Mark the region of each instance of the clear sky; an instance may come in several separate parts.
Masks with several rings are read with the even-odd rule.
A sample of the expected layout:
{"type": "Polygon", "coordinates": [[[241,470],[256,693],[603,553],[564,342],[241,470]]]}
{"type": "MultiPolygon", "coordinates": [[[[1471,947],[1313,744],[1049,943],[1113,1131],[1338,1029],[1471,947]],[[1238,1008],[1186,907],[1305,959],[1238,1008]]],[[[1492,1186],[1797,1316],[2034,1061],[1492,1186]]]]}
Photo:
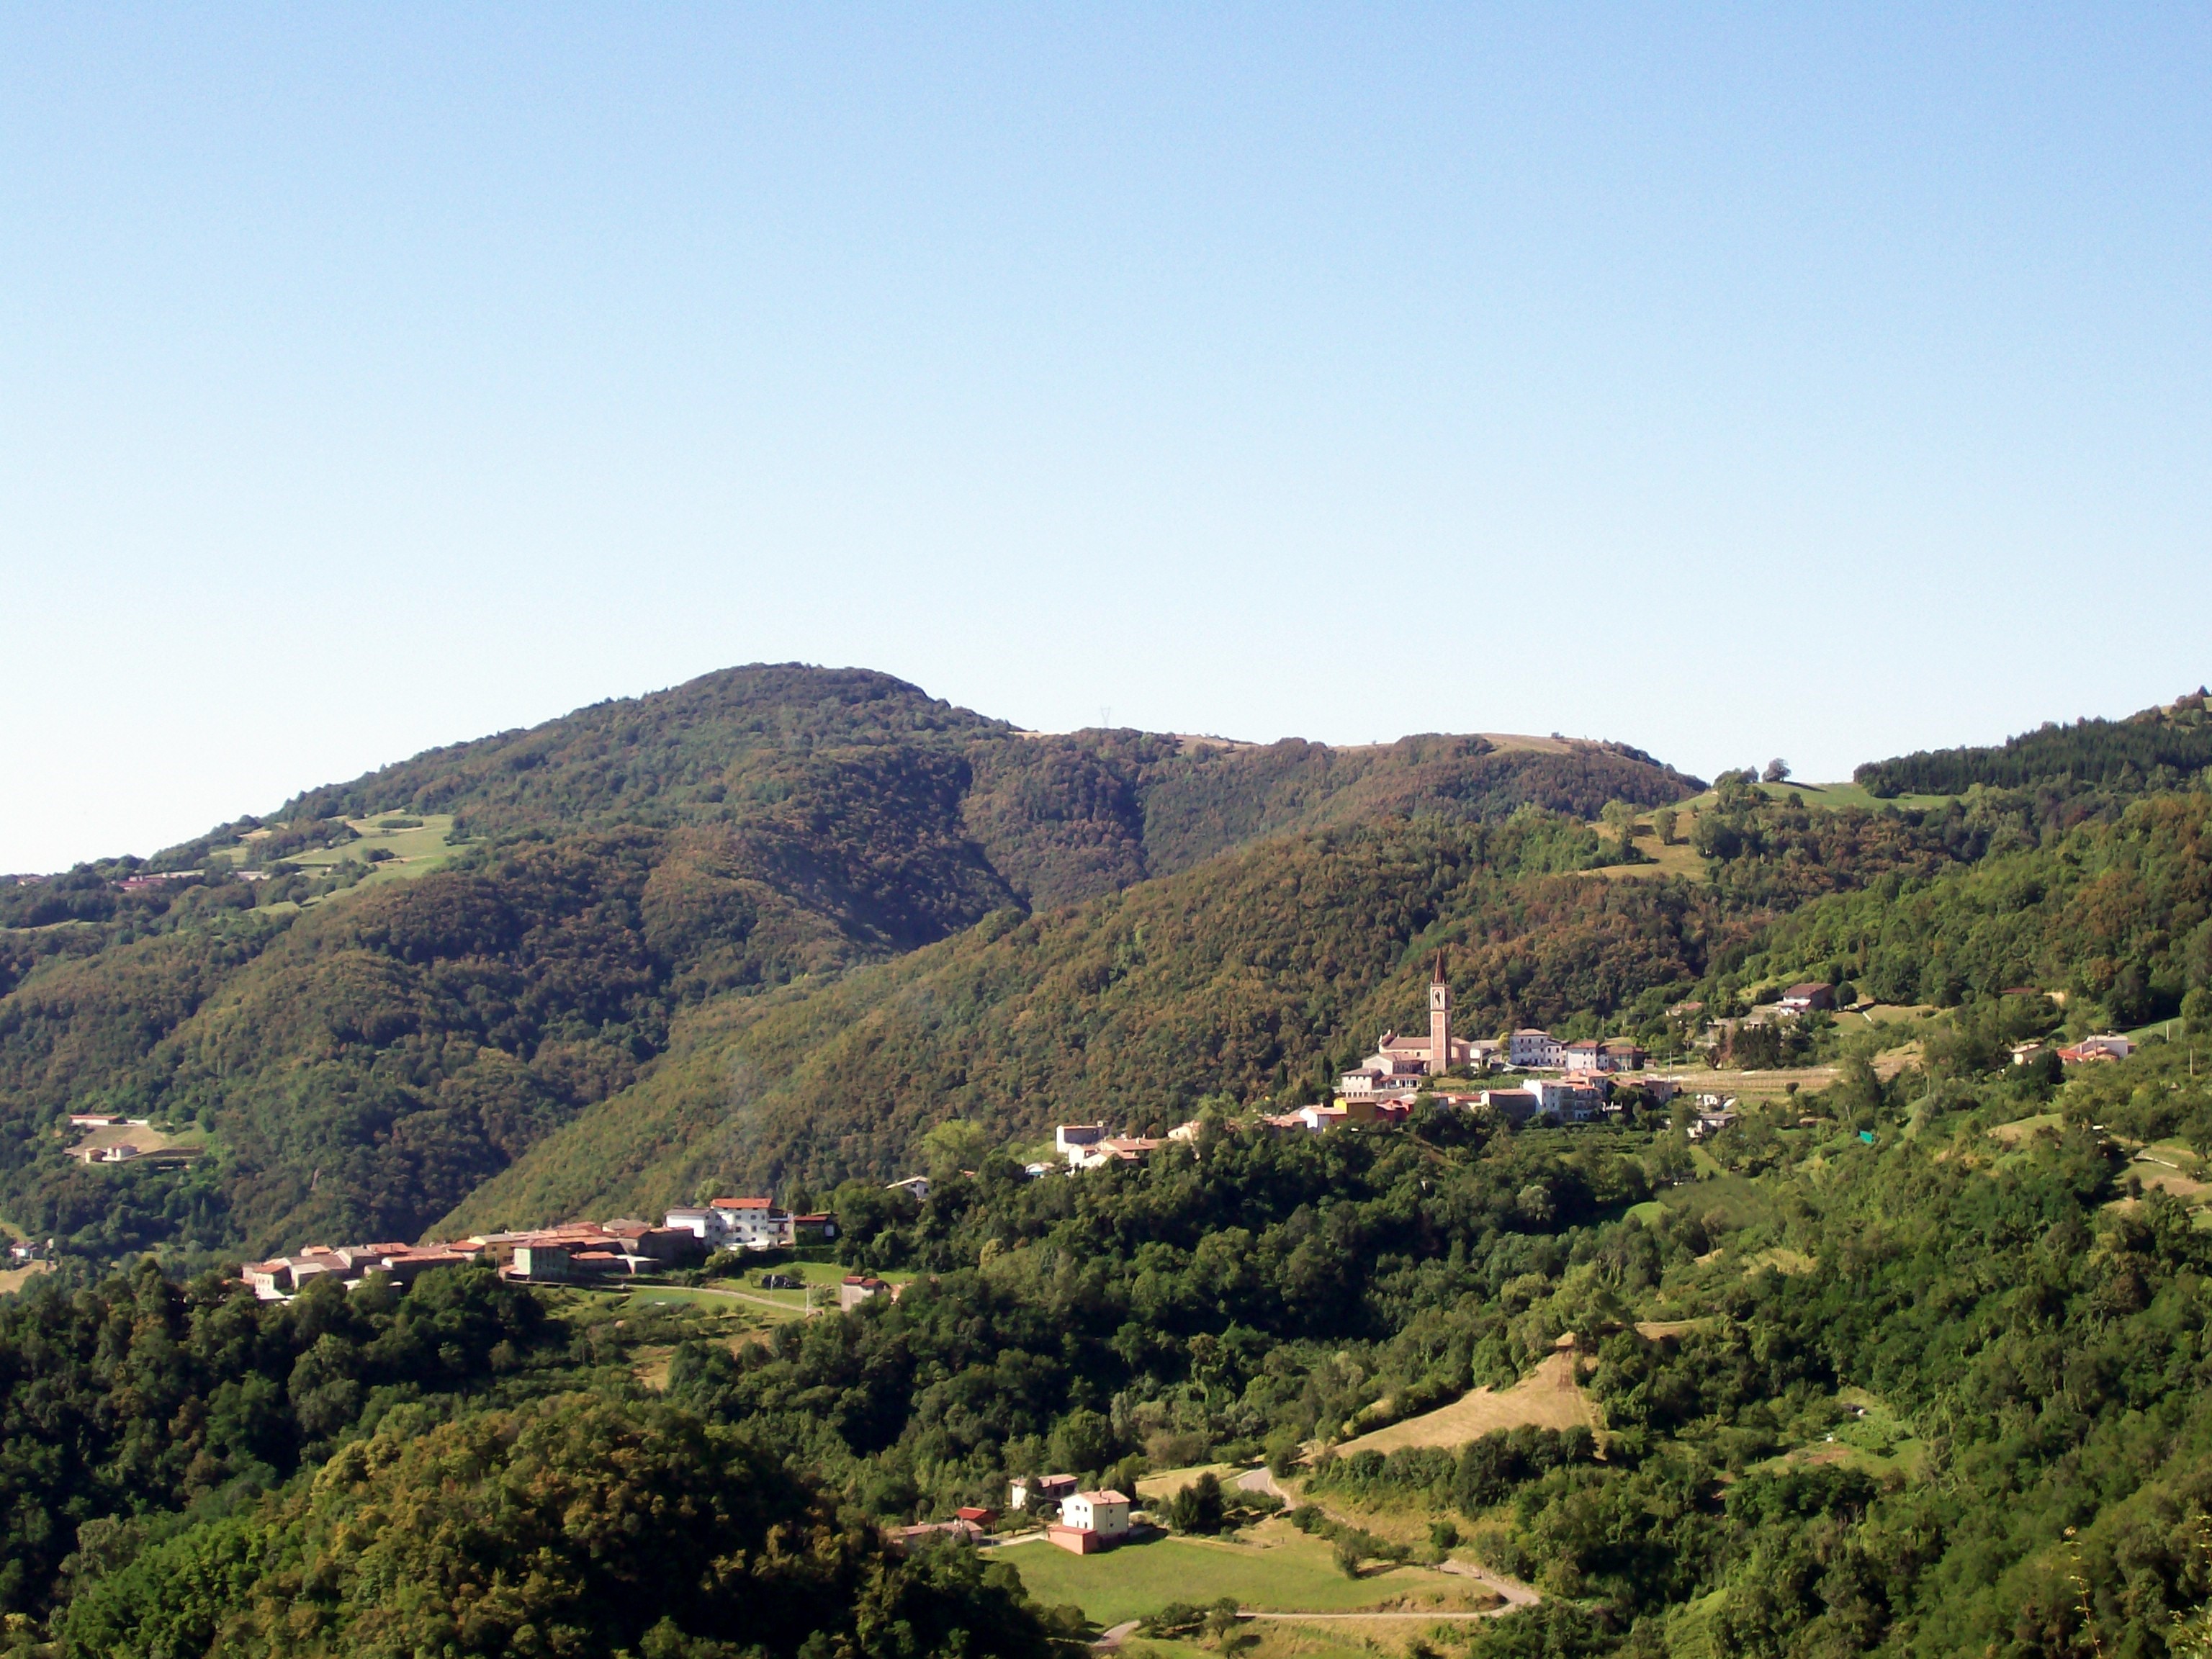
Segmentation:
{"type": "Polygon", "coordinates": [[[869,665],[1037,729],[1097,724],[1358,742],[1438,728],[1616,737],[1703,774],[1780,754],[1815,779],[1881,755],[2163,701],[2212,677],[2212,12],[2201,6],[1786,8],[268,6],[0,9],[0,871],[154,848],[410,752],[754,659],[869,665]]]}

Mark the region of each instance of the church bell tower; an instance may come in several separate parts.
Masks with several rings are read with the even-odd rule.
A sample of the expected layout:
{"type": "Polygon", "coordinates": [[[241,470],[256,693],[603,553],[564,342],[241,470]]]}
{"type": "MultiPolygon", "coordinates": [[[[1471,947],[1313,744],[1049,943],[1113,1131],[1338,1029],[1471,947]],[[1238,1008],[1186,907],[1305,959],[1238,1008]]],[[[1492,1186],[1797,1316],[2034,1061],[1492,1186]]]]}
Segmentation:
{"type": "Polygon", "coordinates": [[[1431,1075],[1444,1075],[1450,1068],[1450,988],[1444,974],[1444,953],[1438,951],[1429,994],[1430,1026],[1430,1044],[1428,1070],[1431,1075]]]}

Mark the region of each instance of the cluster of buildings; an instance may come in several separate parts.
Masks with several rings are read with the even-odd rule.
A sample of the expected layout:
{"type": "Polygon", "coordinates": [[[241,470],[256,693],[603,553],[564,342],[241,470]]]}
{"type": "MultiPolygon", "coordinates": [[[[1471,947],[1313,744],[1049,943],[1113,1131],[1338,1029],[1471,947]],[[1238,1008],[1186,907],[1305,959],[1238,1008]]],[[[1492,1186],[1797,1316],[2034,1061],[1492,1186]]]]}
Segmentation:
{"type": "Polygon", "coordinates": [[[1493,1070],[1556,1071],[1592,1078],[1643,1070],[1650,1060],[1646,1050],[1628,1038],[1562,1042],[1540,1028],[1522,1028],[1496,1040],[1458,1038],[1451,1033],[1451,994],[1439,952],[1429,990],[1429,1028],[1426,1036],[1383,1032],[1375,1049],[1357,1067],[1340,1075],[1336,1091],[1340,1103],[1358,1099],[1410,1098],[1428,1079],[1443,1076],[1472,1076],[1493,1070]]]}
{"type": "MultiPolygon", "coordinates": [[[[1451,992],[1439,953],[1429,991],[1430,1024],[1425,1037],[1385,1031],[1360,1066],[1340,1075],[1334,1099],[1262,1117],[1259,1127],[1277,1133],[1322,1133],[1348,1124],[1392,1126],[1409,1118],[1415,1097],[1426,1089],[1438,1103],[1464,1107],[1486,1106],[1517,1126],[1547,1115],[1564,1123],[1595,1122],[1620,1110],[1613,1097],[1616,1078],[1632,1073],[1645,1100],[1664,1104],[1680,1090],[1674,1079],[1642,1075],[1650,1058],[1644,1048],[1626,1038],[1560,1041],[1541,1029],[1523,1028],[1497,1040],[1468,1040],[1451,1035],[1451,992]],[[1432,1079],[1498,1070],[1540,1073],[1512,1086],[1468,1091],[1435,1090],[1432,1079]]],[[[1138,1161],[1164,1144],[1195,1139],[1200,1125],[1194,1119],[1158,1138],[1110,1135],[1103,1124],[1063,1124],[1055,1128],[1055,1151],[1070,1171],[1138,1161]]],[[[1052,1165],[1030,1165],[1030,1175],[1043,1175],[1052,1165]]]]}
{"type": "MultiPolygon", "coordinates": [[[[1058,1504],[1057,1518],[1048,1522],[1044,1534],[1049,1542],[1071,1553],[1087,1555],[1109,1548],[1131,1536],[1134,1528],[1133,1499],[1111,1488],[1083,1492],[1073,1474],[1018,1477],[1009,1484],[1010,1508],[1018,1512],[1027,1509],[1035,1498],[1058,1504]]],[[[939,1535],[951,1535],[972,1543],[981,1541],[988,1527],[999,1519],[999,1511],[985,1507],[963,1507],[951,1519],[905,1527],[890,1534],[894,1546],[902,1550],[906,1546],[939,1535]]]]}
{"type": "Polygon", "coordinates": [[[370,1273],[386,1273],[395,1285],[407,1285],[428,1267],[461,1265],[477,1260],[477,1252],[458,1245],[416,1247],[394,1243],[338,1247],[313,1246],[297,1254],[245,1264],[241,1276],[262,1301],[286,1300],[317,1278],[334,1273],[348,1290],[356,1287],[370,1273]]]}
{"type": "MultiPolygon", "coordinates": [[[[392,1242],[338,1247],[316,1245],[294,1255],[246,1264],[242,1276],[263,1300],[283,1299],[325,1273],[351,1289],[370,1273],[381,1273],[403,1287],[428,1267],[478,1263],[493,1266],[506,1278],[528,1283],[574,1284],[654,1273],[698,1264],[717,1250],[766,1250],[835,1239],[835,1219],[825,1214],[793,1214],[769,1198],[716,1198],[709,1205],[671,1210],[660,1227],[636,1218],[570,1222],[544,1229],[481,1234],[447,1243],[413,1246],[392,1242]]],[[[849,1307],[893,1287],[863,1275],[852,1275],[841,1288],[840,1306],[849,1307]]]]}

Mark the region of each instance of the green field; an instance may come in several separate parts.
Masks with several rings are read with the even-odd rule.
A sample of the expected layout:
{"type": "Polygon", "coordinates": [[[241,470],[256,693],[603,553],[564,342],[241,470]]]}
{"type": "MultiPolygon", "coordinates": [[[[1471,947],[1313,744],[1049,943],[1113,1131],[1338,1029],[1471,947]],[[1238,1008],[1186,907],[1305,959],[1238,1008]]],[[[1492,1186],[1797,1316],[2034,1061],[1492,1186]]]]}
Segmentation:
{"type": "MultiPolygon", "coordinates": [[[[748,1296],[781,1304],[797,1310],[807,1305],[808,1292],[761,1289],[757,1283],[763,1273],[774,1273],[802,1279],[812,1290],[812,1306],[836,1306],[836,1288],[853,1269],[844,1264],[826,1262],[786,1262],[777,1265],[747,1268],[742,1275],[725,1278],[713,1281],[717,1287],[742,1291],[748,1296]]],[[[891,1285],[910,1282],[915,1275],[911,1272],[893,1270],[875,1274],[891,1285]]]]}
{"type": "MultiPolygon", "coordinates": [[[[453,839],[453,817],[437,814],[403,815],[420,817],[420,827],[387,830],[378,827],[381,820],[402,815],[380,814],[375,817],[347,821],[361,838],[334,848],[315,848],[289,854],[283,862],[319,874],[347,861],[370,863],[370,872],[359,885],[386,883],[420,876],[443,866],[465,843],[453,839]],[[388,858],[370,860],[372,850],[386,854],[388,858]]],[[[243,846],[220,849],[211,856],[241,864],[251,855],[252,841],[243,846]]]]}
{"type": "Polygon", "coordinates": [[[629,1291],[624,1300],[625,1308],[644,1309],[657,1306],[684,1305],[714,1313],[737,1312],[748,1305],[708,1290],[677,1286],[648,1285],[629,1291]]]}
{"type": "Polygon", "coordinates": [[[1268,1541],[1256,1546],[1171,1536],[1131,1543],[1097,1555],[1079,1557],[1042,1541],[1000,1549],[994,1558],[1015,1565],[1031,1596],[1048,1605],[1073,1603],[1101,1626],[1144,1616],[1175,1601],[1203,1605],[1229,1595],[1248,1610],[1339,1612],[1429,1595],[1444,1601],[1464,1602],[1467,1583],[1425,1568],[1404,1566],[1377,1571],[1357,1580],[1346,1579],[1334,1566],[1328,1547],[1277,1521],[1255,1530],[1268,1541]]]}
{"type": "MultiPolygon", "coordinates": [[[[1875,798],[1855,782],[1803,783],[1794,780],[1778,784],[1761,784],[1758,786],[1769,799],[1784,801],[1793,793],[1799,795],[1807,806],[1854,807],[1878,810],[1887,806],[1902,810],[1941,807],[1957,797],[1940,794],[1903,794],[1888,798],[1875,798]]],[[[1680,804],[1682,810],[1692,808],[1702,810],[1712,805],[1717,798],[1709,791],[1680,804]]]]}

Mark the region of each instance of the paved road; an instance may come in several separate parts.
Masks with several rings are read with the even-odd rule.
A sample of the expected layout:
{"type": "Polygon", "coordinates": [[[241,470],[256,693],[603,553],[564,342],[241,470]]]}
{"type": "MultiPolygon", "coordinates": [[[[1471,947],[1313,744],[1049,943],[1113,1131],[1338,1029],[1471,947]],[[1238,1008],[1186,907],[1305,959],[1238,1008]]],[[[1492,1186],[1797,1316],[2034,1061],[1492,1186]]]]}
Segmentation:
{"type": "Polygon", "coordinates": [[[1535,1605],[1541,1600],[1541,1595],[1530,1586],[1517,1580],[1457,1559],[1448,1559],[1437,1565],[1437,1571],[1474,1580],[1504,1598],[1506,1606],[1499,1611],[1535,1605]]]}
{"type": "Polygon", "coordinates": [[[1265,1493],[1282,1500],[1287,1506],[1293,1501],[1290,1494],[1281,1488],[1270,1470],[1264,1465],[1239,1475],[1235,1484],[1239,1490],[1265,1493]]]}
{"type": "Polygon", "coordinates": [[[1091,1645],[1096,1650],[1112,1650],[1119,1648],[1123,1640],[1136,1631],[1142,1621],[1132,1619],[1108,1628],[1091,1645]]]}

